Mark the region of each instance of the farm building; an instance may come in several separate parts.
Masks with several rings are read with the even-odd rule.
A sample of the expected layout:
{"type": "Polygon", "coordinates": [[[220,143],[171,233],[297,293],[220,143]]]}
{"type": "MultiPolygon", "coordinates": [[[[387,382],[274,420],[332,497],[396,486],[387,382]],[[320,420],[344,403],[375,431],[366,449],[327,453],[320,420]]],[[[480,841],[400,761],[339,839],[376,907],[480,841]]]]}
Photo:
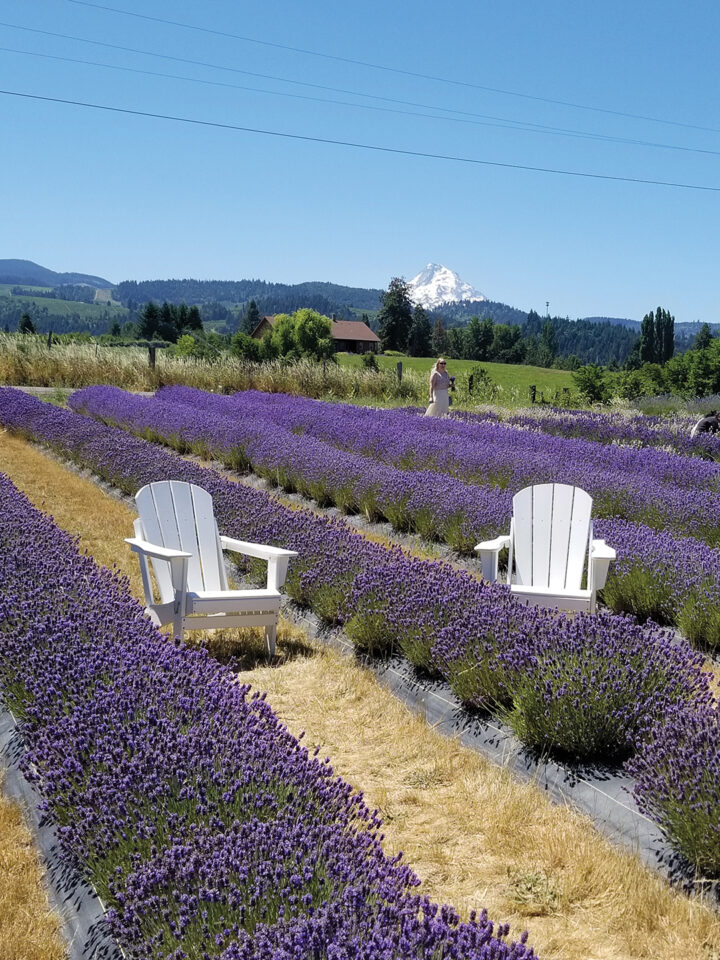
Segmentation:
{"type": "MultiPolygon", "coordinates": [[[[362,321],[338,321],[332,320],[331,334],[337,351],[355,353],[378,352],[380,345],[380,341],[376,334],[362,321]]],[[[275,316],[264,316],[252,332],[251,336],[257,339],[261,339],[271,330],[274,323],[275,316]]]]}

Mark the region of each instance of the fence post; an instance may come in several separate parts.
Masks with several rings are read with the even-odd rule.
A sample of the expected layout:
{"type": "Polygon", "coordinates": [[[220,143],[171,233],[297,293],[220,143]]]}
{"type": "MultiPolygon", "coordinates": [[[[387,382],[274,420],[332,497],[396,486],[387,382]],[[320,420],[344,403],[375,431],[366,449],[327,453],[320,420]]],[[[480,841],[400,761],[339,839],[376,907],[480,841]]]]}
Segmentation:
{"type": "Polygon", "coordinates": [[[530,400],[531,404],[535,404],[536,400],[536,385],[530,385],[529,389],[530,391],[530,400]]]}
{"type": "Polygon", "coordinates": [[[48,349],[50,349],[52,345],[52,339],[53,333],[52,329],[48,332],[47,345],[48,349]]]}
{"type": "Polygon", "coordinates": [[[398,384],[400,385],[402,381],[402,372],[403,368],[402,361],[398,361],[397,364],[397,368],[398,384]]]}
{"type": "Polygon", "coordinates": [[[470,373],[469,376],[468,381],[468,385],[469,395],[473,394],[474,381],[474,377],[473,373],[470,373]]]}
{"type": "Polygon", "coordinates": [[[153,344],[148,346],[149,356],[149,365],[150,369],[154,370],[156,361],[156,348],[153,344]]]}

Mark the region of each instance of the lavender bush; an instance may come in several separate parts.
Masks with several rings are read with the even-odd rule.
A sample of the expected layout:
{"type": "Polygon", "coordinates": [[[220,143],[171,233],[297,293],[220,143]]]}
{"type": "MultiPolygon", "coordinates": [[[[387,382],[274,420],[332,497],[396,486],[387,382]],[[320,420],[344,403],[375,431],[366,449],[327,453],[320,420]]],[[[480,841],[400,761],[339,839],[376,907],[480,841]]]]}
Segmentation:
{"type": "Polygon", "coordinates": [[[317,753],[309,754],[278,720],[267,703],[202,652],[171,643],[148,623],[121,579],[79,554],[73,540],[42,515],[0,474],[4,513],[0,537],[0,688],[18,715],[27,749],[26,768],[44,795],[46,808],[57,824],[62,855],[94,882],[109,905],[107,921],[127,956],[136,960],[177,960],[194,957],[240,960],[315,958],[319,960],[383,960],[457,958],[464,960],[529,960],[535,955],[525,942],[507,943],[507,926],[494,927],[484,912],[463,923],[451,907],[440,907],[415,892],[419,881],[409,868],[382,851],[379,819],[317,753]]]}
{"type": "Polygon", "coordinates": [[[685,711],[674,714],[670,721],[658,723],[645,747],[629,762],[628,769],[636,778],[635,795],[641,808],[658,823],[687,859],[708,876],[720,877],[720,706],[713,709],[685,711]]]}

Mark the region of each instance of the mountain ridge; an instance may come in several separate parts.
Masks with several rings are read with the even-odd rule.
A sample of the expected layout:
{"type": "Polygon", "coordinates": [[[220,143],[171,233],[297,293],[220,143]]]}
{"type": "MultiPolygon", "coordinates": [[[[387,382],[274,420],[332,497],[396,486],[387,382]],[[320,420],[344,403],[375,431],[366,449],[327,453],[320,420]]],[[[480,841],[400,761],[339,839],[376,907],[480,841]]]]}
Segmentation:
{"type": "Polygon", "coordinates": [[[113,283],[101,277],[73,272],[60,273],[49,269],[29,260],[17,259],[0,259],[0,283],[39,286],[86,285],[102,289],[114,287],[113,283]]]}

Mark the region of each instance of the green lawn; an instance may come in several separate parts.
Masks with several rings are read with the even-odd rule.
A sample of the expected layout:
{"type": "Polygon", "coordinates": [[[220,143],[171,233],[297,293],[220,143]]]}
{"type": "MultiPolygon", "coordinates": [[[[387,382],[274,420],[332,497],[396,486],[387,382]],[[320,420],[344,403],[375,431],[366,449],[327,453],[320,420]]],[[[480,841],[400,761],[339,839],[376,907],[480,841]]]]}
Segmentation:
{"type": "MultiPolygon", "coordinates": [[[[545,400],[552,402],[557,394],[562,394],[563,388],[574,389],[572,373],[568,371],[527,366],[449,359],[447,366],[448,373],[457,377],[456,386],[465,394],[470,373],[475,371],[475,383],[479,383],[477,373],[480,367],[485,370],[498,394],[494,399],[524,404],[528,403],[532,384],[536,387],[538,401],[542,393],[545,400]]],[[[398,361],[403,363],[403,371],[411,370],[421,375],[428,376],[436,358],[422,358],[393,355],[380,355],[376,358],[381,369],[396,370],[398,361]]],[[[337,357],[341,366],[361,367],[361,357],[355,354],[339,353],[337,357]]]]}

